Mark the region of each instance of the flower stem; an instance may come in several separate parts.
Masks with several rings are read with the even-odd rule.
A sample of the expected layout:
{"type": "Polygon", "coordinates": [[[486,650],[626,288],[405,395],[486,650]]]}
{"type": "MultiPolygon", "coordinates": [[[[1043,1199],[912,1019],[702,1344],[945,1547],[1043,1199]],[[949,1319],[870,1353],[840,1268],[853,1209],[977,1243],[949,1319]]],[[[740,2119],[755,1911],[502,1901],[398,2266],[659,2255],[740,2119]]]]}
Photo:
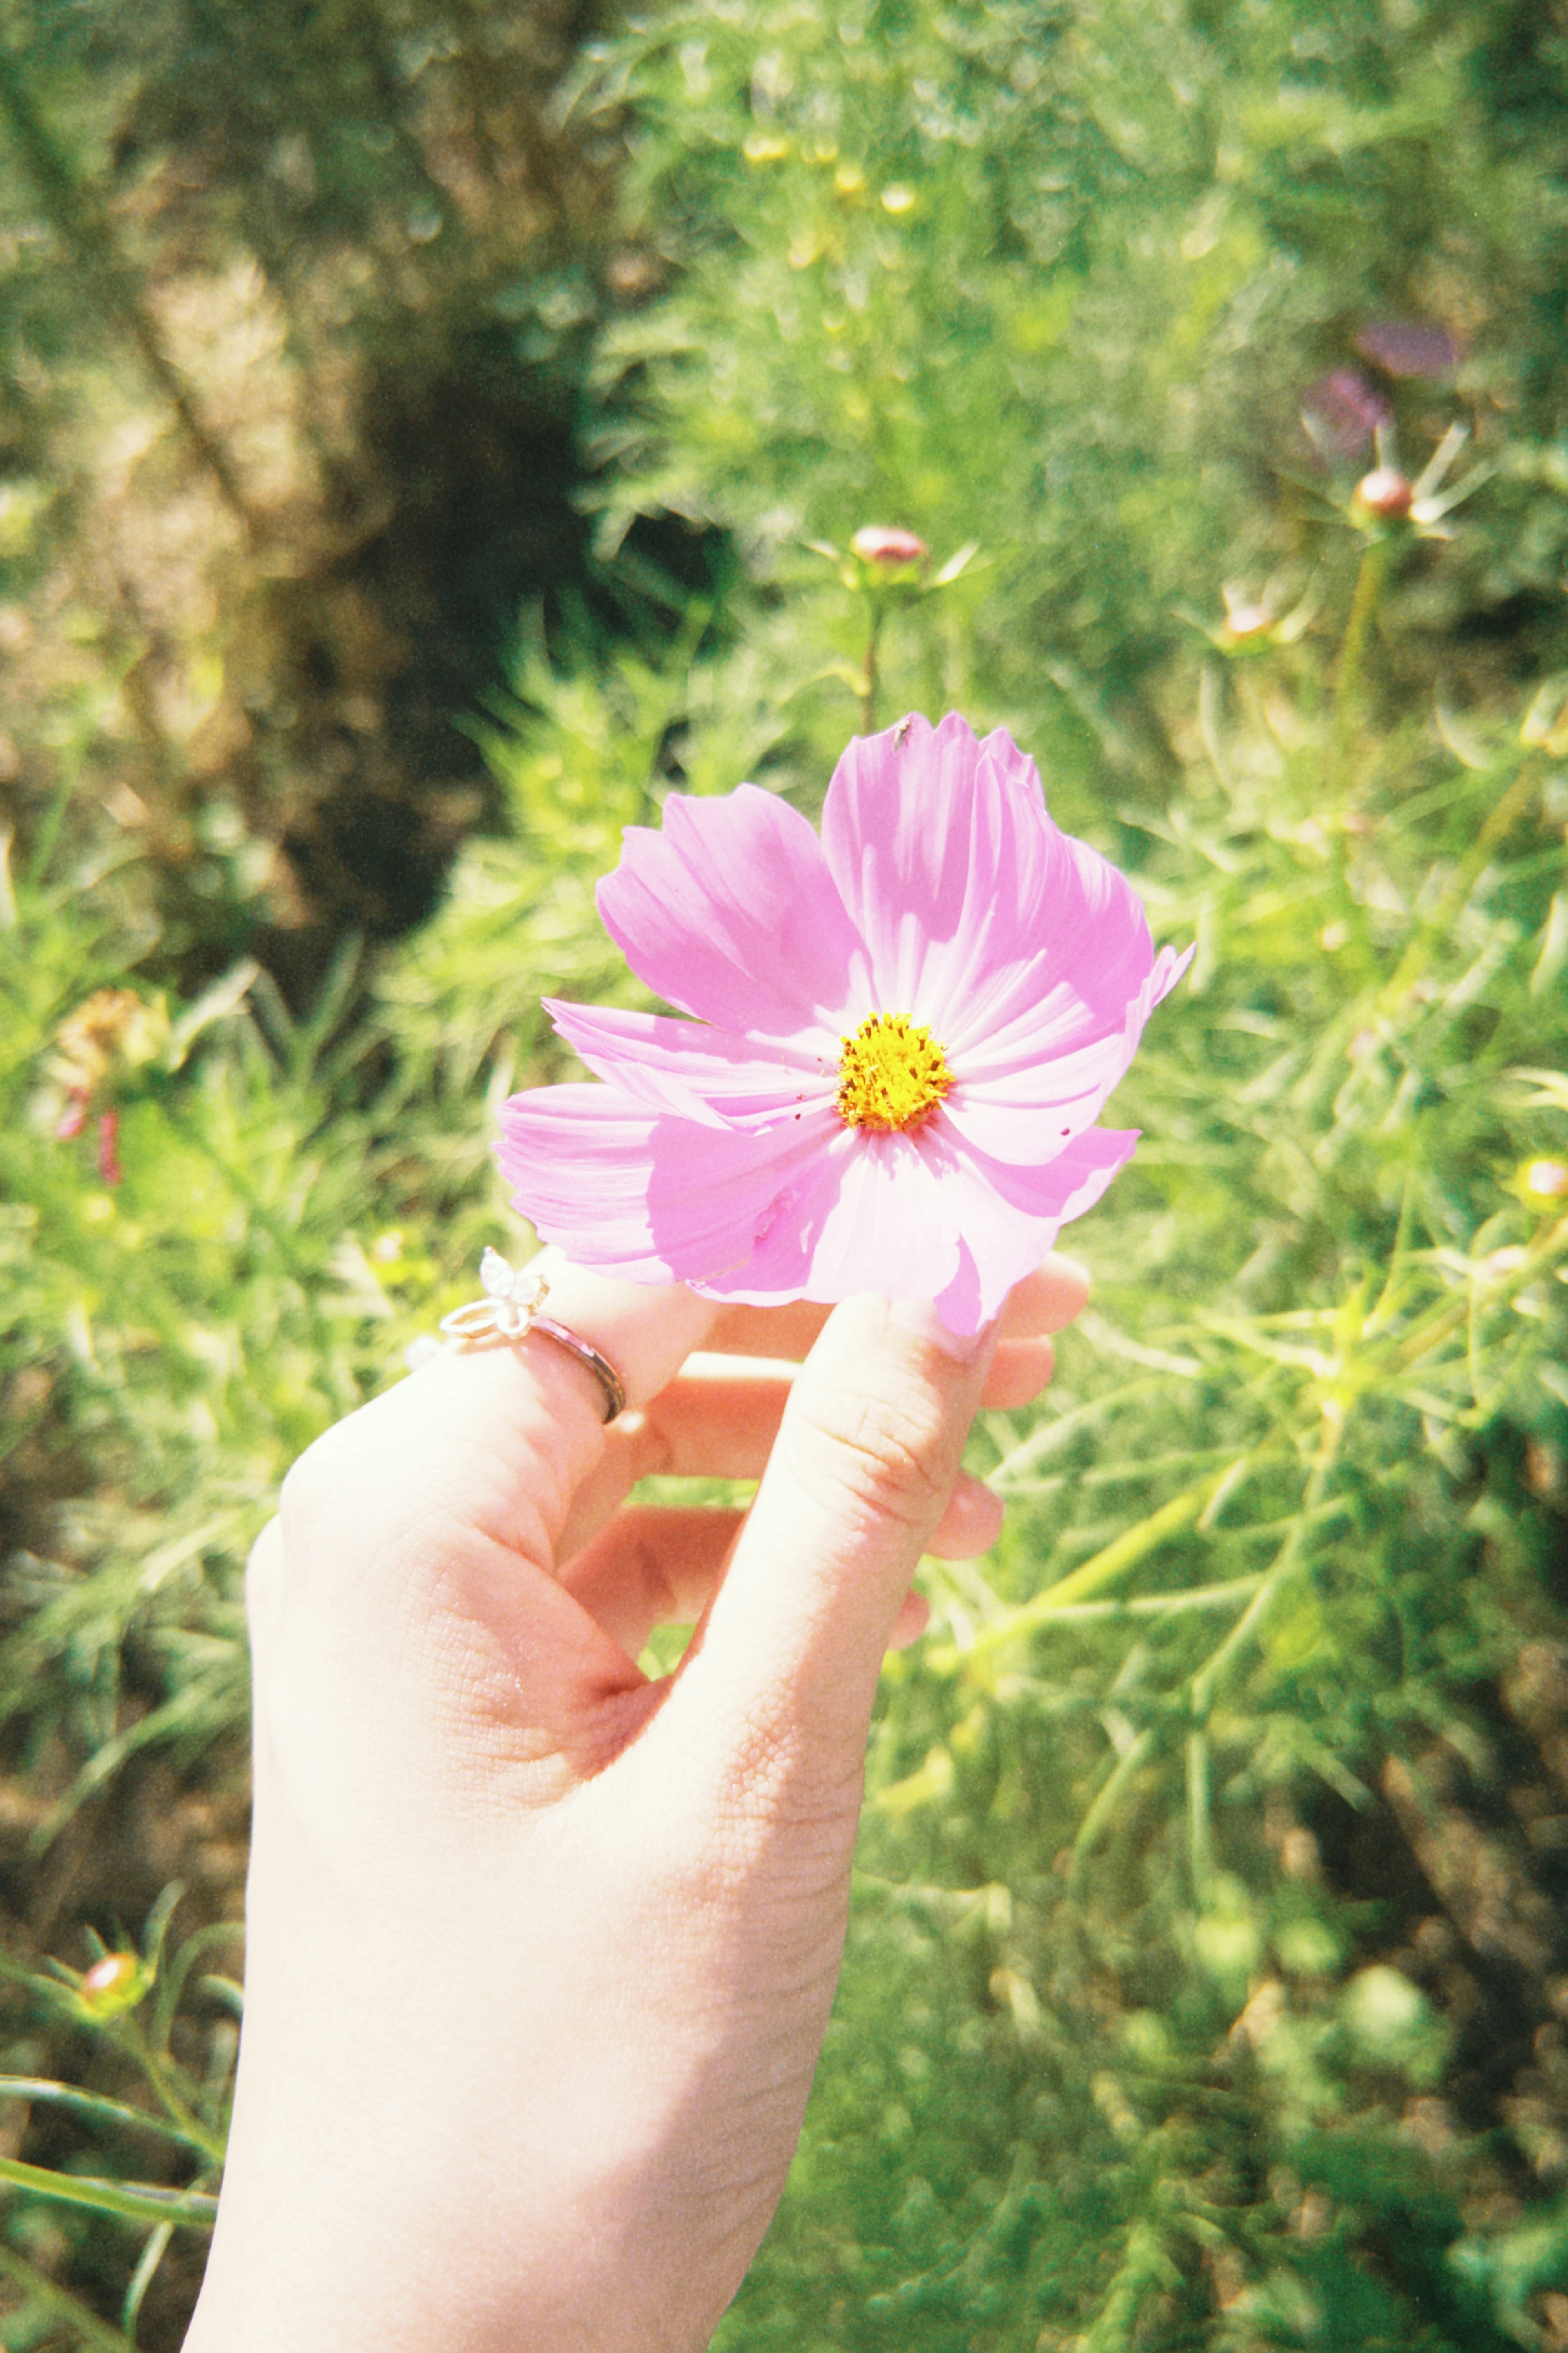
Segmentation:
{"type": "Polygon", "coordinates": [[[152,2049],[148,2038],[135,2021],[125,2021],[114,2037],[134,2060],[182,2136],[203,2151],[220,2168],[226,2157],[226,2138],[206,2127],[171,2082],[152,2049]]]}
{"type": "MultiPolygon", "coordinates": [[[[1369,640],[1388,570],[1390,541],[1373,537],[1364,547],[1335,670],[1331,738],[1329,749],[1327,782],[1336,818],[1342,819],[1352,794],[1352,754],[1358,722],[1363,704],[1369,640]]],[[[1336,899],[1364,967],[1370,961],[1371,946],[1367,910],[1352,880],[1352,843],[1342,822],[1331,828],[1331,854],[1336,899]]]]}
{"type": "Polygon", "coordinates": [[[1384,992],[1384,1002],[1391,1007],[1396,1004],[1426,968],[1433,943],[1446,935],[1463,909],[1496,849],[1528,809],[1541,785],[1538,763],[1527,754],[1520,770],[1487,815],[1435,911],[1422,924],[1409,943],[1384,992]]]}
{"type": "Polygon", "coordinates": [[[1214,1848],[1211,1807],[1211,1774],[1207,1727],[1199,1725],[1189,1733],[1186,1745],[1189,1866],[1194,1900],[1201,1908],[1214,1874],[1214,1848]]]}
{"type": "Polygon", "coordinates": [[[879,649],[885,612],[882,597],[874,594],[869,598],[869,617],[867,647],[862,678],[861,715],[862,732],[868,735],[875,732],[879,676],[879,649]]]}
{"type": "Polygon", "coordinates": [[[1337,668],[1336,691],[1336,736],[1342,768],[1354,716],[1364,687],[1366,652],[1372,627],[1387,575],[1390,542],[1384,538],[1370,539],[1362,558],[1337,668]]]}

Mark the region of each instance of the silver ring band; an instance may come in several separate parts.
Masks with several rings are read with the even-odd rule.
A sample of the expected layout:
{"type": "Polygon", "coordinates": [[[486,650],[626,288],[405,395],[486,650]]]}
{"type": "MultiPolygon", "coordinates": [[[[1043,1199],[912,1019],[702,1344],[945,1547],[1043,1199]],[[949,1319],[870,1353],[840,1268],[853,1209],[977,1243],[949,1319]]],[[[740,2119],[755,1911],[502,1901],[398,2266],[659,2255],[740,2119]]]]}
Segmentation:
{"type": "Polygon", "coordinates": [[[487,1248],[481,1261],[480,1279],[486,1297],[467,1303],[442,1318],[439,1328],[455,1345],[470,1350],[516,1345],[534,1332],[568,1352],[595,1379],[604,1401],[603,1421],[608,1426],[626,1408],[625,1386],[614,1366],[599,1350],[555,1320],[539,1313],[549,1289],[542,1277],[513,1269],[499,1253],[487,1248]]]}
{"type": "Polygon", "coordinates": [[[535,1316],[530,1328],[532,1332],[549,1339],[570,1353],[596,1380],[603,1395],[605,1409],[603,1418],[605,1426],[614,1421],[626,1408],[626,1399],[624,1385],[616,1370],[598,1350],[551,1317],[535,1316]]]}

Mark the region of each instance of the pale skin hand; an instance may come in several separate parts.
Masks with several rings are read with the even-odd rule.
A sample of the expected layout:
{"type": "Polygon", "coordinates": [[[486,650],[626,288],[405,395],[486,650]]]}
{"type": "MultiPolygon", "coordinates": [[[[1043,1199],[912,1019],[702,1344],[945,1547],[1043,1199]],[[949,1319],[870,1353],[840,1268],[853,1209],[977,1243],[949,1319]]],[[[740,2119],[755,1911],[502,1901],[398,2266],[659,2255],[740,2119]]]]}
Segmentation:
{"type": "Polygon", "coordinates": [[[684,1291],[638,1288],[554,1266],[549,1311],[621,1367],[634,1411],[606,1431],[594,1379],[550,1341],[436,1361],[326,1435],[298,1464],[251,1566],[257,1746],[245,2025],[229,2171],[190,2353],[689,2353],[705,2346],[769,2223],[794,2149],[839,1968],[869,1713],[883,1650],[925,1622],[909,1583],[921,1554],[977,1555],[996,1535],[1001,1505],[958,1466],[976,1405],[1025,1403],[1050,1377],[1049,1332],[1082,1307],[1086,1278],[1057,1259],[1016,1291],[999,1326],[965,1356],[917,1311],[861,1298],[838,1310],[721,1311],[684,1291]],[[764,1477],[751,1515],[620,1508],[647,1471],[764,1477]],[[633,1663],[655,1623],[702,1617],[699,1635],[675,1677],[651,1684],[633,1663]],[[746,1358],[800,1359],[799,1378],[746,1358]]]}

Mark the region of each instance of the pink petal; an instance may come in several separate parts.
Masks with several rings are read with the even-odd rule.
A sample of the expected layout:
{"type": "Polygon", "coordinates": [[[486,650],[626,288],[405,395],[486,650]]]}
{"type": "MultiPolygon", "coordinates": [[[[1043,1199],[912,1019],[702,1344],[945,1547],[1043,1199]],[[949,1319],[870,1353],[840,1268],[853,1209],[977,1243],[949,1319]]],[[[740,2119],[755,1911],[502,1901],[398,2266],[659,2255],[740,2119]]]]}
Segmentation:
{"type": "Polygon", "coordinates": [[[1173,947],[1167,945],[1161,950],[1146,987],[1147,1009],[1151,1010],[1167,997],[1184,976],[1194,960],[1196,943],[1179,955],[1173,947]]]}
{"type": "Polygon", "coordinates": [[[950,1043],[943,1028],[987,969],[1037,954],[1043,938],[1017,936],[1016,911],[1036,902],[1043,877],[1046,820],[1037,774],[1001,732],[980,746],[963,717],[951,712],[936,730],[916,713],[877,736],[854,739],[837,766],[823,811],[823,850],[842,898],[870,950],[876,1006],[882,1010],[912,1012],[950,1043]]]}
{"type": "Polygon", "coordinates": [[[1044,1168],[1020,1172],[966,1152],[960,1164],[962,1199],[958,1209],[963,1249],[957,1275],[935,1301],[943,1319],[956,1331],[973,1331],[998,1313],[1009,1292],[1054,1247],[1060,1227],[1091,1208],[1133,1151],[1139,1132],[1092,1129],[1074,1139],[1044,1168]]]}
{"type": "Polygon", "coordinates": [[[967,1148],[1012,1166],[1040,1166],[1055,1158],[1073,1138],[1091,1128],[1124,1072],[1128,1057],[1120,1050],[1120,1040],[1111,1040],[1102,1050],[1105,1057],[1100,1082],[1047,1101],[1008,1100],[963,1088],[956,1089],[942,1104],[942,1116],[967,1148]]]}
{"type": "Polygon", "coordinates": [[[700,799],[672,794],[664,802],[662,831],[629,827],[620,864],[598,887],[599,913],[640,978],[675,1007],[762,1040],[837,1039],[867,1006],[865,954],[809,821],[776,796],[744,784],[730,795],[700,799]]]}
{"type": "MultiPolygon", "coordinates": [[[[1063,1038],[1068,1023],[1054,1016],[1051,1004],[1041,1008],[1041,1027],[1031,1036],[1026,1021],[1018,1021],[1005,1051],[999,1045],[990,1058],[991,1075],[972,1076],[976,1056],[963,1060],[964,1077],[943,1104],[943,1115],[973,1148],[1016,1166],[1052,1159],[1068,1140],[1091,1126],[1133,1059],[1148,1015],[1186,970],[1194,949],[1179,957],[1168,947],[1163,950],[1123,1013],[1118,1029],[1064,1051],[1063,1038]]],[[[1083,1027],[1089,1023],[1088,1008],[1081,1008],[1083,1027]]]]}
{"type": "Polygon", "coordinates": [[[629,1010],[580,1006],[545,999],[556,1030],[571,1044],[589,1069],[642,1106],[715,1126],[765,1125],[832,1103],[837,1084],[837,1061],[783,1045],[760,1052],[751,1040],[709,1025],[629,1010]]]}
{"type": "Polygon", "coordinates": [[[831,1111],[768,1136],[719,1128],[647,1111],[610,1086],[563,1084],[514,1095],[501,1108],[498,1161],[514,1189],[513,1204],[576,1263],[642,1281],[695,1281],[722,1273],[748,1260],[778,1196],[823,1146],[827,1129],[846,1134],[831,1111]]]}
{"type": "Polygon", "coordinates": [[[871,1290],[900,1297],[929,1297],[957,1267],[958,1232],[940,1176],[916,1137],[852,1129],[839,1124],[837,1134],[776,1204],[773,1217],[750,1261],[721,1280],[699,1286],[713,1295],[758,1304],[801,1296],[827,1303],[871,1290]]]}
{"type": "Polygon", "coordinates": [[[978,744],[962,718],[951,713],[935,731],[916,715],[880,735],[854,741],[837,766],[823,812],[824,849],[838,888],[870,949],[878,1009],[910,1012],[931,1028],[963,1077],[1006,1064],[1018,1030],[1027,1054],[1069,1050],[1121,1027],[1125,1010],[1149,972],[1153,952],[1141,902],[1122,875],[1089,846],[1061,833],[1046,813],[1037,772],[1002,730],[978,744]],[[1046,1007],[1059,1034],[1047,1048],[1040,1034],[1046,1007]]]}
{"type": "Polygon", "coordinates": [[[1042,975],[1037,991],[1020,990],[1021,1002],[994,1015],[992,1026],[983,1034],[950,1050],[949,1060],[960,1079],[972,1085],[990,1085],[1089,1050],[1123,1030],[1130,997],[1136,996],[1136,986],[1103,1011],[1089,1005],[1068,980],[1047,987],[1042,975]]]}
{"type": "Polygon", "coordinates": [[[778,1198],[770,1222],[747,1261],[695,1285],[709,1295],[757,1305],[803,1298],[828,1303],[873,1289],[893,1297],[935,1297],[944,1318],[954,1330],[972,1331],[998,1312],[1009,1291],[1051,1250],[1061,1224],[1093,1206],[1136,1144],[1137,1133],[1093,1130],[1073,1141],[1047,1168],[1021,1170],[990,1163],[934,1122],[916,1136],[878,1136],[841,1128],[778,1198]]]}
{"type": "Polygon", "coordinates": [[[1055,1228],[1079,1217],[1100,1198],[1119,1169],[1131,1158],[1142,1131],[1092,1128],[1072,1140],[1055,1159],[1043,1166],[1017,1167],[971,1151],[964,1155],[973,1176],[984,1182],[1005,1207],[1055,1228]]]}
{"type": "Polygon", "coordinates": [[[1152,967],[1153,950],[1142,904],[1123,876],[1089,845],[1061,833],[1047,819],[1051,850],[1037,904],[1021,917],[1021,927],[1042,944],[1029,959],[996,971],[986,995],[964,1007],[947,1044],[971,1071],[1009,1066],[1020,1050],[1037,1051],[1038,1027],[1043,1017],[1055,1030],[1053,1050],[1065,1050],[1121,1026],[1129,1002],[1137,996],[1152,967]]]}

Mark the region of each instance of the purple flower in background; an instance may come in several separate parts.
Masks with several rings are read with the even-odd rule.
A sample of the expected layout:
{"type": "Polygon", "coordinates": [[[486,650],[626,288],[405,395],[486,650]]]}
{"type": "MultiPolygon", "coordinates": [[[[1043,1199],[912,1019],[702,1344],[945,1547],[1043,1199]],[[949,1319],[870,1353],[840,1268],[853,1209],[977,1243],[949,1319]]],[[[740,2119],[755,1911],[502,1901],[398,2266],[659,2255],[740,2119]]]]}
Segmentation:
{"type": "Polygon", "coordinates": [[[1419,322],[1384,320],[1369,322],[1354,337],[1354,348],[1363,356],[1394,378],[1426,378],[1444,375],[1455,366],[1462,354],[1458,341],[1439,326],[1419,322]]]}
{"type": "Polygon", "coordinates": [[[1309,387],[1302,399],[1302,421],[1310,438],[1326,458],[1357,458],[1372,447],[1379,431],[1392,425],[1394,412],[1385,396],[1355,369],[1346,368],[1332,371],[1309,387]]]}

